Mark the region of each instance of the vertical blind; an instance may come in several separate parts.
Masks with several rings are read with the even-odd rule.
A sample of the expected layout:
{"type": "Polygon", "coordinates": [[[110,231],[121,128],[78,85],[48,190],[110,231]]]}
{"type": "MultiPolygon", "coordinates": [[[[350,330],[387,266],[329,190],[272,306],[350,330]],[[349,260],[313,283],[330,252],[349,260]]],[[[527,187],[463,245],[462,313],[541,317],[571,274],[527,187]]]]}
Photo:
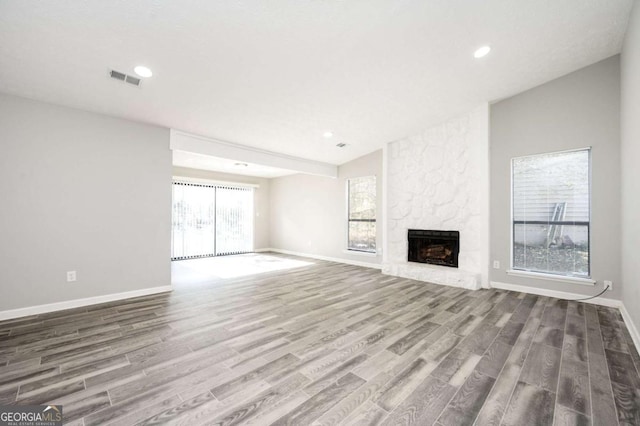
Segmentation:
{"type": "Polygon", "coordinates": [[[253,188],[210,185],[182,182],[173,182],[172,188],[173,196],[172,231],[172,260],[188,259],[202,257],[250,252],[253,248],[253,188]]]}
{"type": "Polygon", "coordinates": [[[213,256],[215,252],[215,242],[214,238],[215,226],[215,187],[178,182],[172,184],[173,192],[172,237],[172,259],[184,259],[208,256],[213,256]]]}
{"type": "Polygon", "coordinates": [[[252,250],[253,242],[253,189],[249,188],[221,187],[216,187],[216,255],[224,255],[242,253],[248,252],[252,250]]]}

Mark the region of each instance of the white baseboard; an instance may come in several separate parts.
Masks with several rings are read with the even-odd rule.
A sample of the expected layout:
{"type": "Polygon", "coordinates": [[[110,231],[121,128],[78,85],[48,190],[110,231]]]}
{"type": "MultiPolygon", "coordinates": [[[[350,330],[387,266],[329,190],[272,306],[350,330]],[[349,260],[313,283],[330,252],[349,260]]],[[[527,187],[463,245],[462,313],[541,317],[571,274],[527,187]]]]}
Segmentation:
{"type": "Polygon", "coordinates": [[[291,255],[310,258],[315,259],[347,264],[351,265],[377,269],[382,269],[382,265],[380,264],[352,260],[348,259],[331,257],[313,254],[297,252],[293,251],[274,248],[267,248],[255,250],[255,252],[269,252],[269,251],[278,253],[291,255]]]}
{"type": "MultiPolygon", "coordinates": [[[[590,297],[582,294],[559,291],[545,289],[527,286],[517,285],[499,282],[491,281],[490,286],[494,288],[526,293],[544,296],[565,299],[580,299],[590,297]]],[[[623,305],[621,301],[614,299],[599,297],[582,301],[581,302],[617,308],[621,308],[623,305]]]]}
{"type": "Polygon", "coordinates": [[[640,352],[640,334],[624,304],[622,304],[620,310],[625,323],[635,345],[636,349],[640,352]]]}
{"type": "Polygon", "coordinates": [[[149,288],[125,292],[72,300],[59,302],[48,304],[2,311],[0,311],[0,321],[11,319],[70,309],[88,306],[103,303],[144,296],[173,291],[172,286],[165,286],[149,288]]]}

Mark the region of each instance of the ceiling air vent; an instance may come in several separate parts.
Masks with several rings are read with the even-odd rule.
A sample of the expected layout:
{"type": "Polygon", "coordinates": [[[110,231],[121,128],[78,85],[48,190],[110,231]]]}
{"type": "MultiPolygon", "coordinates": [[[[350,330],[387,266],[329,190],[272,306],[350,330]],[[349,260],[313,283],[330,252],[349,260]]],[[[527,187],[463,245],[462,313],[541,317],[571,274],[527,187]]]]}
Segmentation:
{"type": "Polygon", "coordinates": [[[140,78],[134,77],[111,69],[109,74],[111,78],[130,84],[134,86],[140,86],[141,80],[140,78]]]}
{"type": "Polygon", "coordinates": [[[141,79],[127,75],[125,81],[130,84],[137,86],[139,86],[141,81],[141,79]]]}
{"type": "Polygon", "coordinates": [[[345,143],[339,143],[335,145],[337,146],[335,147],[343,148],[347,146],[347,144],[345,143]]]}
{"type": "Polygon", "coordinates": [[[115,79],[123,81],[126,79],[126,74],[118,72],[114,70],[111,70],[110,72],[110,76],[115,79]]]}

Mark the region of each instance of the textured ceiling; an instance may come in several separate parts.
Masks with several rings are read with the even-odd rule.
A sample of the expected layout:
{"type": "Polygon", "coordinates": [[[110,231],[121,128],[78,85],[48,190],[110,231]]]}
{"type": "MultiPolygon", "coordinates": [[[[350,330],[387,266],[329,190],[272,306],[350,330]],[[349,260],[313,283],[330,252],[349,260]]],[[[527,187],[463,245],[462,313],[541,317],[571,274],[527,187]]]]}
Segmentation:
{"type": "Polygon", "coordinates": [[[241,144],[335,164],[343,163],[482,103],[509,96],[620,52],[632,0],[263,0],[207,1],[203,0],[73,1],[0,0],[0,91],[173,128],[241,144]],[[107,78],[108,68],[130,73],[139,63],[149,66],[155,74],[137,89],[107,78]],[[494,49],[482,60],[473,59],[473,50],[486,43],[494,49]],[[328,141],[321,135],[329,129],[336,135],[328,141]],[[335,148],[337,141],[349,144],[345,149],[335,148]]]}

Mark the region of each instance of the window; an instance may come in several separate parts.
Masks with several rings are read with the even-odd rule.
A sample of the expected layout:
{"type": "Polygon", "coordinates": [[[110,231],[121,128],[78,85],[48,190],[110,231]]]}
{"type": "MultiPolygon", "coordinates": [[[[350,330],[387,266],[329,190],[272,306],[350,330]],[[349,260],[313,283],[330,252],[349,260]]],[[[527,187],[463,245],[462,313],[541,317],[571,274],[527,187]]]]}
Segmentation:
{"type": "Polygon", "coordinates": [[[370,176],[351,179],[347,181],[348,199],[348,250],[376,253],[376,180],[375,176],[370,176]]]}
{"type": "Polygon", "coordinates": [[[512,160],[512,269],[517,270],[581,278],[590,278],[589,238],[590,222],[590,149],[579,150],[516,158],[512,160]]]}
{"type": "Polygon", "coordinates": [[[173,182],[172,249],[171,259],[176,260],[250,252],[253,248],[253,188],[233,187],[183,182],[173,182]]]}

